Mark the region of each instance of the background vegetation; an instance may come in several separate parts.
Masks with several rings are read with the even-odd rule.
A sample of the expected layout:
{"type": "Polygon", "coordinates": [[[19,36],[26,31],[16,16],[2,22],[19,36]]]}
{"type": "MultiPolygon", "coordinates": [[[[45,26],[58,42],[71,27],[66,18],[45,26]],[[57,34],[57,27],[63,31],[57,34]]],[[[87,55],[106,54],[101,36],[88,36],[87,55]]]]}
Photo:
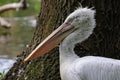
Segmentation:
{"type": "MultiPolygon", "coordinates": [[[[6,20],[12,24],[12,27],[8,29],[4,28],[0,26],[0,67],[1,65],[0,70],[0,78],[4,77],[3,76],[3,71],[10,67],[10,65],[12,65],[17,55],[21,53],[25,47],[27,47],[31,39],[32,38],[36,23],[36,18],[40,10],[39,11],[40,7],[40,0],[26,0],[28,5],[28,8],[24,10],[10,10],[0,14],[0,17],[4,18],[6,20]],[[6,67],[7,66],[9,67],[6,67]]],[[[19,2],[19,0],[0,0],[0,6],[6,5],[7,4],[19,2]]]]}

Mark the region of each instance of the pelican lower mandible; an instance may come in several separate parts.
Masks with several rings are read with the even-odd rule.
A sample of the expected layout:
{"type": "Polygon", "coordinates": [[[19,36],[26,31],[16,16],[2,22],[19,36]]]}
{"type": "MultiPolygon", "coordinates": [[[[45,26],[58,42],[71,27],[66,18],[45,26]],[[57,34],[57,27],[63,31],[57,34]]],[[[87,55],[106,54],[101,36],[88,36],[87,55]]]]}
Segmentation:
{"type": "Polygon", "coordinates": [[[74,50],[75,44],[80,43],[88,38],[92,33],[96,25],[95,20],[95,11],[91,9],[87,8],[79,8],[76,10],[67,17],[63,24],[54,31],[42,42],[32,51],[28,57],[24,59],[24,62],[26,62],[30,60],[32,60],[45,54],[54,48],[60,43],[59,51],[60,55],[60,71],[61,79],[64,80],[120,80],[120,60],[113,59],[109,58],[94,56],[90,56],[80,57],[75,54],[74,50]]]}

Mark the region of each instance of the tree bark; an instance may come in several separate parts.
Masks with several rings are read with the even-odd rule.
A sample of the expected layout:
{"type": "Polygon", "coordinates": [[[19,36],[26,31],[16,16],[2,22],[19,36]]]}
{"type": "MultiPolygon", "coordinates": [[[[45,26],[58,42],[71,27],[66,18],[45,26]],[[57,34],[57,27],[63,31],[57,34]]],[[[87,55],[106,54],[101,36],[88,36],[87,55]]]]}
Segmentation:
{"type": "Polygon", "coordinates": [[[40,42],[56,28],[64,21],[68,14],[69,14],[74,11],[78,6],[79,8],[79,3],[81,3],[83,7],[94,7],[94,8],[96,11],[96,25],[97,25],[92,35],[85,41],[81,43],[76,45],[75,52],[80,56],[92,55],[99,56],[109,57],[117,59],[120,59],[120,22],[120,10],[119,6],[120,2],[119,0],[42,0],[41,10],[37,20],[37,26],[32,40],[28,48],[27,48],[20,57],[19,55],[17,61],[7,74],[3,80],[62,80],[60,79],[59,68],[59,57],[58,48],[57,48],[53,50],[49,53],[38,59],[32,61],[25,64],[21,62],[40,42]]]}

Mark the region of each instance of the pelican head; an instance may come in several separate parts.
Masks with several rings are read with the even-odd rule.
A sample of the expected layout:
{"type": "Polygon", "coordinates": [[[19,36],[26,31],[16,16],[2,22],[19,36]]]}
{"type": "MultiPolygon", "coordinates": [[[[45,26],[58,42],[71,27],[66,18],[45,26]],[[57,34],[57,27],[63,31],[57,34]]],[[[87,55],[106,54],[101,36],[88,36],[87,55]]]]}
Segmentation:
{"type": "MultiPolygon", "coordinates": [[[[67,17],[63,24],[54,31],[43,41],[34,49],[28,57],[24,59],[24,62],[31,60],[43,55],[44,54],[48,52],[54,48],[65,38],[70,34],[76,31],[76,30],[85,29],[83,28],[92,29],[95,27],[95,23],[94,16],[95,11],[91,9],[85,8],[79,8],[76,10],[67,17]]],[[[92,30],[91,32],[88,33],[91,34],[92,30]]]]}
{"type": "Polygon", "coordinates": [[[94,19],[94,17],[95,11],[91,9],[85,8],[79,8],[72,13],[66,18],[65,23],[68,23],[72,25],[76,28],[85,27],[83,26],[89,24],[90,26],[92,20],[92,24],[95,24],[94,19]]]}

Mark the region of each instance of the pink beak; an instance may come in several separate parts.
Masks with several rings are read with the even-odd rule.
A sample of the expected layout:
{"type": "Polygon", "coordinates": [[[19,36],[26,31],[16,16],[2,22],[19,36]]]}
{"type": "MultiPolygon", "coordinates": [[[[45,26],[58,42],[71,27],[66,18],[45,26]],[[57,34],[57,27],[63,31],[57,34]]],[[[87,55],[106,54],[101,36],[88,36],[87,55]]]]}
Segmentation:
{"type": "Polygon", "coordinates": [[[71,25],[66,23],[64,23],[54,31],[42,42],[29,54],[27,58],[25,58],[23,62],[26,62],[30,60],[34,59],[43,55],[48,52],[54,48],[67,36],[72,32],[74,31],[74,26],[71,25]]]}

